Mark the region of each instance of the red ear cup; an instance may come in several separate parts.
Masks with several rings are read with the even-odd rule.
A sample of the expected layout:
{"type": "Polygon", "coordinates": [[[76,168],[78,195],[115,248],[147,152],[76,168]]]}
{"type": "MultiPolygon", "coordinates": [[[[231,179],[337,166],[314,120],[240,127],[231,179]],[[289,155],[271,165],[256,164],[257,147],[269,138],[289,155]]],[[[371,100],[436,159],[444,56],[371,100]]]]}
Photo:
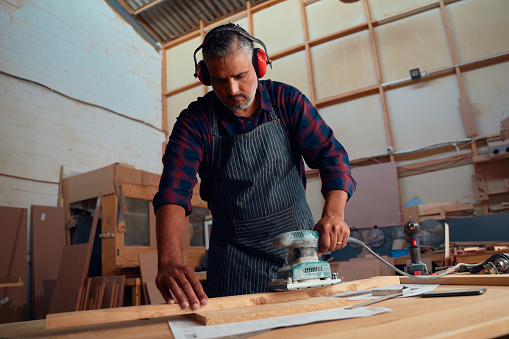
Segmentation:
{"type": "Polygon", "coordinates": [[[206,86],[211,86],[210,74],[206,65],[204,61],[202,59],[197,65],[197,76],[201,83],[206,86]]]}
{"type": "Polygon", "coordinates": [[[262,78],[266,73],[268,60],[267,61],[267,56],[264,50],[259,48],[255,48],[253,51],[253,55],[252,62],[258,78],[262,78]]]}

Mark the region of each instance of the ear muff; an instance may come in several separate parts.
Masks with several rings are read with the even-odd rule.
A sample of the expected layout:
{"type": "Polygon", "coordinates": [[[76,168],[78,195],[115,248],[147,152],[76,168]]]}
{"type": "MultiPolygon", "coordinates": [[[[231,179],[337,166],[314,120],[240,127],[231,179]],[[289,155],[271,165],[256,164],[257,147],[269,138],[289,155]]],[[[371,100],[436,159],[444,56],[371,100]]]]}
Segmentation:
{"type": "MultiPolygon", "coordinates": [[[[252,63],[258,78],[262,78],[266,73],[268,63],[267,58],[265,51],[259,48],[254,48],[252,58],[252,63]]],[[[203,85],[207,86],[211,86],[211,82],[210,75],[209,71],[204,61],[202,59],[197,65],[197,71],[195,75],[200,81],[203,85]]]]}
{"type": "Polygon", "coordinates": [[[197,69],[195,75],[200,81],[203,85],[207,86],[211,86],[211,82],[210,75],[209,71],[204,61],[202,59],[197,65],[197,69]]]}
{"type": "Polygon", "coordinates": [[[265,51],[259,48],[255,48],[253,51],[253,55],[252,62],[258,78],[262,78],[266,73],[268,61],[265,51]]]}
{"type": "MultiPolygon", "coordinates": [[[[222,30],[227,30],[231,31],[263,46],[263,50],[258,48],[253,49],[252,63],[258,78],[262,77],[266,74],[267,66],[268,64],[272,68],[272,63],[267,54],[265,44],[260,40],[250,35],[238,25],[230,24],[218,27],[222,30]]],[[[209,87],[211,84],[210,73],[204,61],[197,62],[196,57],[197,52],[203,47],[204,41],[195,51],[193,55],[195,66],[195,72],[194,77],[199,79],[202,84],[209,87]]],[[[207,40],[207,35],[204,39],[207,40]]]]}

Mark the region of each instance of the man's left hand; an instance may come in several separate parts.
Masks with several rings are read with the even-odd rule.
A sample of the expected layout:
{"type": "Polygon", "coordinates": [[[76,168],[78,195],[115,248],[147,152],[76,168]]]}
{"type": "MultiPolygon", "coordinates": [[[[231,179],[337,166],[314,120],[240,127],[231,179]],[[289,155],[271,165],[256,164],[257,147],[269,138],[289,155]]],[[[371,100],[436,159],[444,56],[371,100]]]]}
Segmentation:
{"type": "Polygon", "coordinates": [[[316,225],[313,229],[320,233],[320,245],[319,254],[339,250],[345,247],[347,243],[350,234],[350,230],[344,219],[344,209],[348,196],[346,192],[341,190],[336,190],[327,192],[325,204],[321,220],[316,225]]]}

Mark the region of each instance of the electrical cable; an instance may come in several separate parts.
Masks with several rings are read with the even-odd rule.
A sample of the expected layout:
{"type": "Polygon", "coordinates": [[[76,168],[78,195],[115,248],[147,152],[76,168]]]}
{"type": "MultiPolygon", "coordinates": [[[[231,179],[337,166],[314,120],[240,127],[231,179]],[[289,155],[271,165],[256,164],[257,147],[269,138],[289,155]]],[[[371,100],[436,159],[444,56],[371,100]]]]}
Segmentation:
{"type": "Polygon", "coordinates": [[[446,275],[456,270],[461,267],[472,268],[478,265],[476,264],[468,264],[460,263],[450,268],[439,274],[430,276],[419,276],[411,275],[405,272],[400,270],[385,260],[372,250],[363,242],[357,239],[349,237],[348,242],[365,248],[374,256],[385,264],[390,267],[398,273],[405,276],[419,280],[429,280],[438,278],[446,275]]]}

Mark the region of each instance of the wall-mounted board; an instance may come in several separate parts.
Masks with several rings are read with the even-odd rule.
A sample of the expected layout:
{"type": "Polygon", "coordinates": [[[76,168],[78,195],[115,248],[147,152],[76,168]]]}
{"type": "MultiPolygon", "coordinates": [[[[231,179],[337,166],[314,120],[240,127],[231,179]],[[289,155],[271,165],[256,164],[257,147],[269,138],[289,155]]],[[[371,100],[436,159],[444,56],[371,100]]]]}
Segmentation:
{"type": "Polygon", "coordinates": [[[306,6],[306,13],[308,25],[309,38],[312,40],[365,23],[366,23],[366,17],[363,2],[359,1],[355,3],[347,4],[337,0],[324,0],[314,2],[306,6]]]}
{"type": "Polygon", "coordinates": [[[363,31],[348,36],[325,43],[311,48],[311,51],[317,96],[317,99],[321,99],[357,89],[369,86],[377,83],[376,73],[374,59],[371,48],[369,31],[363,31]]]}
{"type": "Polygon", "coordinates": [[[288,1],[283,1],[262,11],[256,12],[253,15],[254,36],[263,41],[269,50],[269,54],[281,51],[304,42],[304,36],[301,15],[300,0],[290,0],[288,1]]]}
{"type": "Polygon", "coordinates": [[[401,224],[400,211],[400,205],[396,164],[395,162],[391,162],[381,164],[352,168],[352,175],[357,182],[357,188],[355,193],[346,204],[345,215],[345,220],[350,227],[361,228],[372,228],[375,226],[393,226],[401,224]]]}

